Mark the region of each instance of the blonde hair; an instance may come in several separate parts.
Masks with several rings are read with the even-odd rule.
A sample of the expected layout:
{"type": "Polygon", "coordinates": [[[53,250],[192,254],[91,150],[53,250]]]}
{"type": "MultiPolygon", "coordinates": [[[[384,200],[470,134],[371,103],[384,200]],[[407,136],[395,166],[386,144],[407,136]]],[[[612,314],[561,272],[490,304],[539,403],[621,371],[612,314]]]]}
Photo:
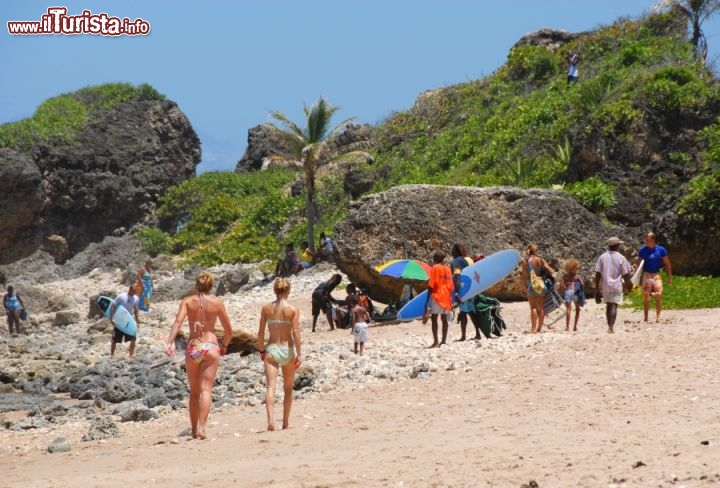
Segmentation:
{"type": "Polygon", "coordinates": [[[280,294],[285,293],[290,291],[291,285],[289,281],[286,278],[280,277],[275,280],[273,288],[276,294],[280,294]]]}
{"type": "Polygon", "coordinates": [[[580,267],[580,262],[576,259],[569,259],[564,262],[564,269],[567,274],[576,274],[580,267]]]}
{"type": "Polygon", "coordinates": [[[651,231],[647,233],[645,237],[647,239],[651,239],[655,242],[657,241],[656,236],[657,235],[653,232],[651,231]]]}
{"type": "Polygon", "coordinates": [[[214,278],[212,274],[206,271],[201,271],[196,278],[196,282],[195,286],[197,291],[201,293],[208,293],[212,289],[214,282],[214,278]]]}
{"type": "Polygon", "coordinates": [[[529,243],[527,247],[527,252],[528,256],[530,256],[537,255],[538,249],[538,245],[535,243],[529,243]]]}

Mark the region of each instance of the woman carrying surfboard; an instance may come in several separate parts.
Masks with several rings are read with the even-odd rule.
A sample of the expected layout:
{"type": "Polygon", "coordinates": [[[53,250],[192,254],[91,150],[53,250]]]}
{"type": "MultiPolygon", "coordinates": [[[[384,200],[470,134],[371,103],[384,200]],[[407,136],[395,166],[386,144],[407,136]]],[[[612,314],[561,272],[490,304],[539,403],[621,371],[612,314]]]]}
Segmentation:
{"type": "Polygon", "coordinates": [[[188,402],[192,437],[196,439],[206,439],[206,426],[212,399],[212,389],[219,365],[220,356],[225,354],[233,333],[229,317],[224,304],[221,300],[208,294],[213,287],[214,279],[212,274],[202,270],[196,278],[195,293],[181,301],[177,314],[167,341],[167,353],[170,358],[175,354],[175,339],[184,321],[188,319],[190,333],[186,350],[185,361],[190,393],[188,402]],[[220,344],[215,333],[215,325],[218,318],[224,330],[223,343],[220,344]]]}

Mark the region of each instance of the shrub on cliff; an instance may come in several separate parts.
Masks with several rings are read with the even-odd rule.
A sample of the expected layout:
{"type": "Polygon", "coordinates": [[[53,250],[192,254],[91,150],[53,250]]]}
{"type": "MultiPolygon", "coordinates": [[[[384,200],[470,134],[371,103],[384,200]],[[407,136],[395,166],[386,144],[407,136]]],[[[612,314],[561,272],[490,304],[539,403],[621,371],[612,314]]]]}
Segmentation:
{"type": "Polygon", "coordinates": [[[46,141],[54,137],[66,142],[71,142],[79,131],[84,128],[95,110],[111,110],[120,103],[132,100],[162,100],[166,98],[149,85],[143,84],[136,86],[126,83],[109,83],[101,85],[87,87],[74,92],[57,96],[49,99],[40,104],[32,116],[21,121],[4,124],[0,126],[0,147],[15,147],[28,148],[36,140],[46,141]]]}

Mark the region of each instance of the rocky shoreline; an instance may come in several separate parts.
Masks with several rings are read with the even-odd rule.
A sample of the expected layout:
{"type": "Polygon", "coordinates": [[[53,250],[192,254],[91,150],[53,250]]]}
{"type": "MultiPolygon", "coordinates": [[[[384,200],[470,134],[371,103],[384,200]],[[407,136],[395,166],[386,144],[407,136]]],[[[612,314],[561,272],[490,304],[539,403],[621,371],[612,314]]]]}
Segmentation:
{"type": "MultiPolygon", "coordinates": [[[[78,278],[50,281],[34,286],[73,298],[63,311],[32,314],[27,335],[0,336],[0,415],[3,428],[11,431],[52,430],[65,424],[82,424],[83,440],[98,440],[118,436],[117,422],[146,422],[186,408],[187,386],[182,353],[170,360],[164,355],[164,343],[177,307],[177,299],[155,302],[150,312],[142,314],[136,354],[130,361],[126,357],[126,345],[120,344],[114,358],[108,356],[111,326],[106,319],[88,315],[88,298],[75,290],[124,290],[123,270],[95,270],[78,278]]],[[[478,363],[478,350],[482,347],[483,361],[493,361],[493,357],[516,354],[536,341],[547,340],[552,336],[532,337],[510,332],[500,339],[454,343],[440,350],[427,350],[427,330],[416,324],[374,324],[370,329],[371,341],[364,357],[352,354],[352,340],[347,330],[327,331],[325,319],[321,316],[317,334],[311,334],[310,295],[315,286],[338,270],[328,264],[323,264],[292,278],[293,289],[291,299],[301,307],[304,363],[296,376],[295,397],[299,399],[335,392],[360,389],[371,383],[426,379],[438,371],[471,371],[478,363]]],[[[258,406],[264,402],[265,384],[262,364],[254,354],[229,354],[223,358],[213,393],[213,409],[229,406],[258,406]]],[[[234,329],[255,334],[260,305],[272,299],[272,279],[261,272],[248,267],[246,283],[235,292],[223,295],[234,329]]],[[[156,282],[161,297],[174,287],[175,293],[187,286],[190,272],[159,272],[156,282]]],[[[219,278],[238,271],[237,267],[224,266],[211,269],[219,278]]],[[[341,289],[335,296],[345,296],[341,289]]]]}

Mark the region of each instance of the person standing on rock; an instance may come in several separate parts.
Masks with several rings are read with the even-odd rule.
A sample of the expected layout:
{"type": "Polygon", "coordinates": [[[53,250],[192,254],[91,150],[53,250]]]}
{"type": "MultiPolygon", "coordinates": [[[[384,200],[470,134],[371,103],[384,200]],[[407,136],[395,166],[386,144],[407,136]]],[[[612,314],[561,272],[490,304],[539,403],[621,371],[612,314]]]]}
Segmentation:
{"type": "Polygon", "coordinates": [[[343,277],[339,274],[333,274],[329,280],[322,283],[316,287],[312,294],[312,314],[313,318],[312,325],[312,332],[316,332],[316,324],[321,311],[325,314],[331,331],[335,329],[334,322],[332,316],[331,307],[332,303],[337,303],[337,300],[333,298],[331,294],[334,289],[339,285],[343,277]]]}
{"type": "Polygon", "coordinates": [[[660,318],[662,309],[662,300],[663,284],[659,269],[664,268],[667,275],[667,281],[668,285],[672,285],[672,269],[670,260],[666,249],[657,243],[656,235],[652,232],[648,232],[645,237],[645,245],[638,252],[637,266],[639,266],[640,260],[644,260],[642,276],[643,300],[643,305],[644,321],[647,322],[649,313],[649,302],[652,296],[655,300],[656,318],[656,322],[660,322],[660,318]]]}
{"type": "Polygon", "coordinates": [[[143,265],[138,270],[136,280],[136,291],[138,295],[139,303],[138,305],[141,310],[145,311],[149,311],[150,304],[152,299],[153,289],[153,285],[151,273],[153,269],[153,264],[152,260],[148,258],[143,265]]]}
{"type": "MultiPolygon", "coordinates": [[[[118,306],[124,307],[128,312],[134,316],[138,328],[140,324],[139,317],[139,298],[136,292],[136,284],[131,284],[127,292],[123,292],[117,295],[110,307],[109,317],[114,317],[114,312],[118,306]]],[[[114,327],[111,342],[111,357],[114,355],[117,342],[129,342],[128,357],[132,358],[135,349],[136,341],[136,336],[132,336],[114,327]]]]}
{"type": "Polygon", "coordinates": [[[267,431],[275,431],[274,414],[275,393],[280,368],[283,373],[283,389],[284,393],[282,429],[289,428],[289,418],[292,405],[295,373],[301,364],[301,341],[299,325],[299,309],[288,302],[291,285],[285,278],[277,278],[274,283],[274,292],[276,296],[276,300],[263,306],[261,310],[257,342],[261,358],[264,363],[267,388],[265,398],[267,417],[267,431]],[[265,331],[266,327],[270,333],[266,344],[265,340],[265,331]]]}
{"type": "Polygon", "coordinates": [[[20,334],[20,316],[25,307],[19,294],[15,293],[13,286],[8,286],[7,291],[3,299],[3,303],[6,313],[9,332],[11,334],[16,333],[20,334]]]}
{"type": "Polygon", "coordinates": [[[612,237],[607,240],[608,250],[597,259],[595,282],[595,299],[598,304],[602,298],[606,304],[606,318],[608,326],[608,333],[614,333],[618,305],[623,302],[623,296],[632,289],[631,274],[632,268],[624,255],[618,251],[623,242],[617,237],[612,237]]]}
{"type": "Polygon", "coordinates": [[[175,352],[175,339],[183,323],[187,317],[190,331],[185,356],[185,361],[190,393],[188,402],[192,438],[202,440],[207,438],[206,427],[212,400],[212,389],[218,369],[221,355],[225,355],[233,333],[229,317],[224,304],[220,299],[209,295],[214,283],[213,275],[203,270],[196,276],[195,293],[181,301],[167,343],[166,350],[168,357],[173,357],[175,352]],[[215,333],[215,325],[218,318],[224,330],[223,341],[221,346],[215,333]]]}
{"type": "Polygon", "coordinates": [[[426,306],[426,312],[423,318],[423,323],[427,322],[427,315],[430,314],[433,337],[433,343],[429,348],[435,348],[446,344],[448,328],[448,320],[452,313],[452,305],[453,279],[450,267],[444,264],[446,254],[440,250],[436,250],[433,255],[433,265],[431,269],[428,284],[428,290],[426,306]],[[438,342],[438,315],[441,315],[442,329],[442,341],[438,342]]]}
{"type": "Polygon", "coordinates": [[[527,247],[527,259],[522,267],[522,281],[528,284],[528,300],[531,311],[531,333],[541,333],[544,322],[544,299],[546,291],[544,285],[540,291],[534,287],[531,277],[532,272],[542,279],[546,275],[552,276],[555,272],[542,257],[538,253],[538,245],[534,243],[530,243],[527,247]]]}
{"type": "MultiPolygon", "coordinates": [[[[466,341],[466,332],[468,320],[468,313],[474,312],[475,308],[473,299],[466,300],[465,302],[460,302],[460,277],[463,269],[473,263],[473,259],[468,257],[468,253],[466,248],[463,244],[457,243],[453,247],[451,253],[453,260],[450,266],[453,277],[454,292],[456,296],[456,300],[459,305],[458,323],[460,323],[461,333],[460,341],[466,341]]],[[[479,326],[475,324],[475,340],[481,339],[479,326]]]]}

